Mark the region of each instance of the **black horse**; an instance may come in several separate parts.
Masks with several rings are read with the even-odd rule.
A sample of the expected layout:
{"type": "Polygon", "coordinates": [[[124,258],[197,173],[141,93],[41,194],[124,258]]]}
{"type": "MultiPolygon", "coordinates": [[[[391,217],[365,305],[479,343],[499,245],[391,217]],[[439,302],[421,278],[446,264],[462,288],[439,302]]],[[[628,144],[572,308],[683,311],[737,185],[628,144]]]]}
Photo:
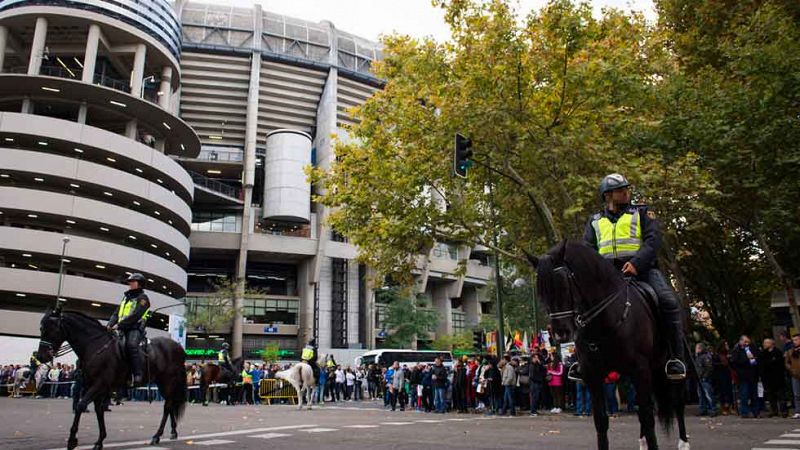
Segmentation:
{"type": "MultiPolygon", "coordinates": [[[[130,379],[130,369],[115,336],[96,320],[82,313],[62,311],[60,307],[45,312],[40,324],[41,338],[38,353],[40,362],[50,362],[64,342],[68,342],[81,361],[85,393],[81,396],[72,425],[68,442],[68,450],[78,446],[77,435],[81,413],[89,402],[93,402],[99,428],[99,437],[94,446],[95,450],[102,449],[106,433],[103,403],[116,388],[126,388],[130,379]]],[[[177,439],[176,426],[184,411],[186,403],[185,353],[179,344],[167,338],[153,338],[148,346],[147,355],[149,368],[145,370],[145,377],[156,384],[164,399],[163,414],[158,430],[151,440],[151,445],[159,443],[168,416],[171,421],[171,439],[177,439]]]]}
{"type": "Polygon", "coordinates": [[[211,386],[215,384],[225,384],[227,385],[222,392],[222,396],[228,405],[233,403],[231,398],[238,398],[234,392],[232,392],[237,382],[241,381],[241,375],[244,361],[243,357],[238,357],[231,360],[231,367],[233,367],[233,372],[224,368],[219,364],[207,363],[202,369],[200,383],[200,388],[202,395],[202,405],[207,407],[211,396],[211,386]]]}
{"type": "Polygon", "coordinates": [[[640,425],[640,448],[657,449],[653,397],[655,397],[659,419],[666,430],[670,432],[673,418],[677,418],[679,433],[678,449],[689,449],[684,420],[685,382],[668,381],[664,368],[669,355],[667,343],[658,327],[656,303],[631,279],[627,278],[594,250],[581,243],[564,241],[539,258],[530,258],[537,271],[537,289],[540,297],[548,308],[554,333],[560,341],[575,339],[582,376],[590,389],[598,449],[609,449],[608,432],[609,419],[605,406],[603,380],[611,370],[632,376],[636,390],[640,425]]]}

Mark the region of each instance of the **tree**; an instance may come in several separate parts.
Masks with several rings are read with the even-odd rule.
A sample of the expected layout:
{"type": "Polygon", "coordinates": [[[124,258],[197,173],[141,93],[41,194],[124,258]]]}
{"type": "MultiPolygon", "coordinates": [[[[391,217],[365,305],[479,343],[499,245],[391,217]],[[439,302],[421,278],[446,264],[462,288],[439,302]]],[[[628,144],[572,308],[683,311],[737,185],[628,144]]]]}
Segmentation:
{"type": "Polygon", "coordinates": [[[316,199],[331,208],[330,223],[360,248],[359,258],[382,275],[392,274],[398,281],[409,284],[418,254],[425,254],[436,241],[487,246],[519,266],[527,264],[526,256],[542,252],[563,237],[579,237],[591,212],[599,208],[595,185],[605,173],[623,171],[643,186],[669,182],[671,196],[655,207],[668,205],[673,199],[695,195],[709,184],[707,175],[690,169],[679,177],[675,172],[691,166],[692,153],[663,158],[645,138],[663,113],[657,97],[660,81],[672,68],[667,51],[651,34],[641,15],[628,16],[610,9],[599,19],[594,18],[589,4],[552,0],[541,11],[530,13],[520,26],[518,14],[501,0],[484,3],[469,1],[438,1],[452,30],[453,42],[441,43],[394,35],[384,39],[384,60],[375,64],[375,75],[386,80],[386,86],[353,113],[359,121],[336,146],[337,159],[330,170],[310,169],[311,181],[325,185],[325,193],[316,199]],[[467,181],[451,176],[453,136],[457,131],[472,139],[475,164],[470,170],[467,181]],[[500,237],[496,245],[492,238],[495,232],[500,237]]]}
{"type": "Polygon", "coordinates": [[[474,352],[473,343],[473,338],[472,331],[467,330],[456,334],[448,335],[439,335],[432,341],[430,346],[434,350],[447,350],[469,352],[474,352]]]}
{"type": "MultiPolygon", "coordinates": [[[[210,333],[229,327],[234,319],[235,313],[232,302],[237,288],[236,282],[226,279],[215,286],[212,294],[202,298],[202,304],[195,303],[191,305],[186,314],[186,323],[188,329],[201,332],[210,333]]],[[[211,346],[210,340],[206,339],[204,358],[211,346]]]]}
{"type": "Polygon", "coordinates": [[[418,337],[426,337],[434,331],[439,319],[436,311],[429,308],[426,297],[417,295],[411,295],[396,288],[391,288],[387,290],[378,291],[376,300],[380,303],[386,304],[385,326],[388,332],[388,336],[385,342],[386,348],[410,348],[418,337]]]}
{"type": "Polygon", "coordinates": [[[277,362],[280,358],[280,346],[276,343],[271,343],[266,345],[264,349],[261,352],[261,359],[266,363],[273,363],[277,362]]]}

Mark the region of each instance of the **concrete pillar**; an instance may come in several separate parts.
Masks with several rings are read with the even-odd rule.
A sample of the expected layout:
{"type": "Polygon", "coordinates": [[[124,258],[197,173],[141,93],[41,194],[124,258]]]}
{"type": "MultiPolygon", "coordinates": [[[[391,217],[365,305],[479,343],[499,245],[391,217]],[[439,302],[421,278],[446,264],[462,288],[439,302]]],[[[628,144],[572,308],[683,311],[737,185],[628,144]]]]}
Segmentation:
{"type": "Polygon", "coordinates": [[[23,98],[21,113],[26,114],[30,114],[32,111],[32,103],[29,96],[25,95],[23,98]]]}
{"type": "Polygon", "coordinates": [[[101,31],[99,25],[95,24],[91,24],[88,32],[83,65],[83,69],[82,82],[92,84],[94,81],[94,75],[99,44],[101,31]]]}
{"type": "MultiPolygon", "coordinates": [[[[247,110],[246,115],[245,145],[243,161],[243,177],[244,201],[242,220],[243,225],[240,237],[240,245],[236,271],[237,283],[237,289],[234,301],[235,315],[232,330],[232,357],[242,356],[243,326],[243,319],[241,311],[244,303],[246,276],[247,254],[249,246],[249,235],[254,231],[250,224],[252,220],[252,198],[255,174],[259,95],[261,60],[261,53],[253,50],[251,58],[251,69],[249,81],[247,110]]],[[[256,5],[254,16],[256,20],[255,35],[260,36],[260,28],[262,11],[260,5],[256,5]]]]}
{"type": "Polygon", "coordinates": [[[3,67],[5,54],[7,43],[8,35],[8,31],[7,27],[0,25],[0,73],[4,72],[3,71],[3,67]]]}
{"type": "Polygon", "coordinates": [[[462,290],[462,307],[466,316],[467,327],[471,328],[477,325],[480,321],[481,310],[476,287],[465,286],[462,290]]]}
{"type": "Polygon", "coordinates": [[[136,140],[137,133],[138,129],[138,121],[135,119],[130,119],[126,124],[125,136],[130,139],[136,140]]]}
{"type": "Polygon", "coordinates": [[[35,28],[29,62],[28,75],[38,75],[40,71],[46,41],[47,29],[48,26],[47,19],[43,17],[38,17],[36,20],[35,28]]]}
{"type": "Polygon", "coordinates": [[[138,97],[142,97],[142,91],[146,51],[146,45],[140,42],[136,47],[133,68],[130,81],[131,95],[138,97]]]}
{"type": "Polygon", "coordinates": [[[168,66],[162,68],[161,79],[159,90],[158,102],[160,107],[165,110],[169,112],[169,108],[171,96],[171,90],[172,68],[168,66]]]}
{"type": "Polygon", "coordinates": [[[87,123],[86,122],[87,115],[88,111],[88,106],[86,101],[82,101],[79,107],[78,119],[78,123],[83,124],[87,123]]]}
{"type": "Polygon", "coordinates": [[[447,294],[447,290],[446,285],[437,285],[432,288],[433,305],[439,315],[439,322],[437,326],[436,333],[437,337],[445,335],[449,335],[453,333],[452,320],[452,304],[451,300],[447,294]]]}

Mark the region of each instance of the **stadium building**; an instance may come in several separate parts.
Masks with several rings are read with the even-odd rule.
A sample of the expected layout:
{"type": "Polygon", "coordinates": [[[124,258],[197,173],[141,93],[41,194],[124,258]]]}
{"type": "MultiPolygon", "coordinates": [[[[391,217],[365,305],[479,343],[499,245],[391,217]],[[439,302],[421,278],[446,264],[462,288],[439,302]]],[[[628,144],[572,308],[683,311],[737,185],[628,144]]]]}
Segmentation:
{"type": "MultiPolygon", "coordinates": [[[[215,286],[223,279],[246,280],[249,291],[235,296],[242,313],[231,326],[213,330],[188,330],[187,349],[193,355],[228,341],[250,359],[269,344],[277,344],[288,358],[314,335],[323,349],[337,350],[380,347],[386,331],[382,325],[384,306],[376,303],[367,268],[355,261],[357,249],[325,225],[326,208],[311,201],[312,189],[302,170],[308,164],[327,167],[333,158],[332,134],[346,141],[350,107],[363,103],[383,83],[369,73],[372,62],[381,58],[381,45],[339,30],[329,22],[314,23],[270,13],[257,5],[247,8],[191,2],[155,0],[0,0],[0,338],[18,350],[0,360],[18,358],[34,347],[41,312],[59,296],[69,307],[103,319],[111,315],[123,295],[125,275],[136,271],[145,274],[155,314],[149,323],[150,336],[166,333],[169,316],[213,303],[215,286]]],[[[487,307],[482,289],[492,275],[486,251],[440,243],[420,263],[417,283],[441,315],[437,333],[451,334],[478,322],[487,307]],[[458,261],[467,260],[466,275],[455,275],[458,261]]]]}

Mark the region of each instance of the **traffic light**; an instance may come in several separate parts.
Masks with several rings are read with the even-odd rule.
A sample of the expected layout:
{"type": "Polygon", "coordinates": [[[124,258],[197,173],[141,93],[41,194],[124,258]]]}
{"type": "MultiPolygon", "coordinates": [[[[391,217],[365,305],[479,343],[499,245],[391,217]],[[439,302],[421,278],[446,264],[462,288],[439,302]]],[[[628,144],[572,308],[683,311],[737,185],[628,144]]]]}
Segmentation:
{"type": "Polygon", "coordinates": [[[455,138],[454,161],[454,171],[455,175],[466,179],[468,169],[472,166],[472,162],[471,158],[473,154],[472,149],[472,144],[471,140],[460,134],[456,133],[455,138]]]}
{"type": "Polygon", "coordinates": [[[478,351],[482,351],[483,349],[484,336],[482,331],[478,330],[479,331],[473,331],[473,347],[478,351]]]}

